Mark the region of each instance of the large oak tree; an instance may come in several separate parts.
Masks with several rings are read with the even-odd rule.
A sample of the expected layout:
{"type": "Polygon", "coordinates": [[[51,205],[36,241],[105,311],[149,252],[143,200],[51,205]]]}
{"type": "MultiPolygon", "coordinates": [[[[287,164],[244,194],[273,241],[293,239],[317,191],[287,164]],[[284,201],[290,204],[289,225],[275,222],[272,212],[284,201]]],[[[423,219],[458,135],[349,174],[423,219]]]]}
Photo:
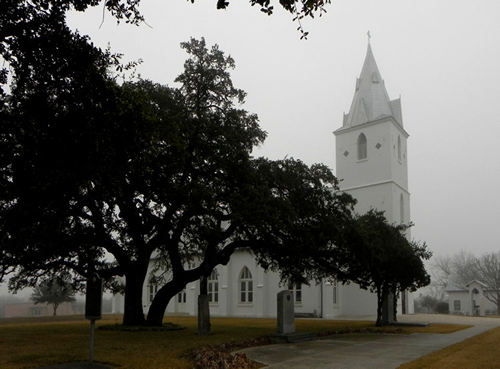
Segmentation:
{"type": "Polygon", "coordinates": [[[4,269],[17,267],[17,274],[11,281],[13,288],[35,284],[38,278],[66,269],[87,278],[94,270],[106,279],[118,275],[125,276],[125,324],[143,324],[142,290],[152,253],[166,262],[171,271],[171,279],[157,292],[147,318],[148,324],[160,324],[167,304],[187,283],[208,275],[217,264],[226,263],[235,248],[250,247],[264,267],[282,270],[284,278],[305,278],[316,261],[310,251],[316,249],[334,256],[342,243],[342,229],[350,217],[351,197],[336,193],[337,181],[328,169],[320,165],[309,167],[296,160],[271,161],[251,158],[252,148],[264,140],[265,134],[258,126],[257,117],[236,106],[244,99],[244,93],[232,85],[229,72],[235,62],[215,46],[208,50],[203,39],[182,44],[190,56],[178,81],[182,87],[173,89],[146,81],[129,82],[119,86],[109,73],[109,67],[118,66],[116,58],[93,47],[86,39],[60,25],[39,29],[35,48],[31,37],[19,38],[10,60],[16,71],[12,90],[2,105],[2,113],[9,117],[2,143],[13,149],[2,167],[2,185],[7,189],[0,208],[2,243],[1,263],[4,269]],[[195,259],[199,262],[195,268],[186,267],[195,259]]]}

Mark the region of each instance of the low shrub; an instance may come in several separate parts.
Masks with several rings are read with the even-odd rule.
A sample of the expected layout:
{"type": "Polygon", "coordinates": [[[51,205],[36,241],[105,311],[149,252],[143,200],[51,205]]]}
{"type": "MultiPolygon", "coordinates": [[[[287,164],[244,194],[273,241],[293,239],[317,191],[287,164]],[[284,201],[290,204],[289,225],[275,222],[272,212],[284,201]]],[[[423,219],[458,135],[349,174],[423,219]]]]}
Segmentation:
{"type": "Polygon", "coordinates": [[[437,303],[435,307],[435,312],[439,313],[440,314],[449,314],[449,306],[448,302],[442,301],[441,301],[437,303]]]}

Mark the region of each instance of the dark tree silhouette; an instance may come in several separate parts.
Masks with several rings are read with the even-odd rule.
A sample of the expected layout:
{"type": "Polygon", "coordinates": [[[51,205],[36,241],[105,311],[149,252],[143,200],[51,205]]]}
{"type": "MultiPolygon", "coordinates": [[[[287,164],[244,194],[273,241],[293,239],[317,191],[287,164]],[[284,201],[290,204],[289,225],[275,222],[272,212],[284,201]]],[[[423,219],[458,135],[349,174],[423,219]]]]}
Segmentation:
{"type": "Polygon", "coordinates": [[[57,316],[57,310],[60,304],[67,302],[71,302],[75,301],[74,294],[76,293],[70,283],[60,278],[50,278],[42,281],[39,285],[35,287],[31,299],[35,304],[46,303],[53,306],[53,316],[57,316]]]}
{"type": "Polygon", "coordinates": [[[360,237],[360,242],[353,243],[350,249],[352,253],[348,267],[347,276],[349,280],[359,284],[361,288],[377,293],[377,325],[387,324],[382,320],[382,307],[385,300],[390,293],[396,295],[398,291],[408,290],[413,291],[430,283],[430,278],[424,267],[423,261],[430,258],[431,252],[427,250],[427,246],[407,239],[404,234],[408,226],[404,225],[393,225],[388,223],[382,212],[372,210],[358,217],[355,224],[356,230],[360,237]]]}
{"type": "Polygon", "coordinates": [[[116,58],[91,46],[86,39],[61,26],[44,30],[37,37],[35,51],[29,37],[12,50],[16,73],[13,88],[1,111],[13,122],[6,131],[5,144],[13,148],[3,168],[2,184],[7,190],[0,206],[0,224],[2,239],[0,264],[4,269],[16,267],[17,273],[10,283],[13,288],[34,284],[41,276],[61,270],[74,271],[84,278],[94,269],[104,280],[116,275],[125,276],[125,325],[145,324],[142,308],[142,289],[153,252],[168,265],[172,278],[156,293],[147,318],[147,324],[160,325],[166,305],[186,284],[209,274],[217,264],[227,263],[235,248],[252,248],[263,267],[281,270],[285,277],[301,278],[308,273],[313,259],[306,256],[312,249],[334,248],[341,244],[341,225],[350,218],[351,197],[337,192],[337,180],[326,167],[319,165],[309,167],[294,159],[275,161],[251,158],[253,146],[262,143],[266,135],[258,126],[257,117],[236,106],[244,99],[244,92],[233,86],[229,74],[235,62],[215,46],[208,50],[204,40],[192,40],[182,45],[190,56],[185,65],[185,71],[178,78],[182,88],[173,89],[147,81],[127,82],[120,86],[106,71],[117,64],[116,58]],[[187,267],[193,259],[197,261],[196,268],[187,267]],[[104,257],[107,253],[115,257],[111,261],[104,257]]]}

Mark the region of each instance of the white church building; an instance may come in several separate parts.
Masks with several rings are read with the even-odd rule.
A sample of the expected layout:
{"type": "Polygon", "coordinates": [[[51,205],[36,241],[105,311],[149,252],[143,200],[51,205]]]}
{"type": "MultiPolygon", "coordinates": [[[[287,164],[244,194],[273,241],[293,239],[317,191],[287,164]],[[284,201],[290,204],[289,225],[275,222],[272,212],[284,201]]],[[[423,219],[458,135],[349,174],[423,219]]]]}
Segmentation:
{"type": "MultiPolygon", "coordinates": [[[[342,125],[334,132],[336,143],[336,176],[341,180],[341,189],[357,199],[356,212],[363,213],[374,207],[383,212],[390,223],[410,223],[410,195],[408,191],[407,158],[407,142],[408,134],[403,127],[400,99],[390,100],[369,44],[360,76],[356,81],[355,93],[348,114],[344,114],[342,125]]],[[[293,291],[296,315],[330,318],[340,316],[352,316],[375,315],[377,302],[375,295],[359,288],[356,284],[345,285],[327,282],[288,286],[280,285],[279,274],[263,271],[249,251],[240,250],[233,254],[228,265],[218,265],[208,280],[208,290],[211,316],[256,317],[277,317],[277,294],[280,290],[289,289],[293,291]]],[[[197,297],[199,293],[199,282],[192,282],[183,291],[171,300],[167,308],[167,314],[179,314],[197,315],[197,297]]],[[[143,294],[143,307],[146,314],[157,289],[157,285],[145,284],[143,294]]],[[[405,293],[399,301],[399,313],[413,313],[413,303],[405,293]]],[[[114,302],[114,312],[123,312],[123,299],[117,298],[114,302]]]]}

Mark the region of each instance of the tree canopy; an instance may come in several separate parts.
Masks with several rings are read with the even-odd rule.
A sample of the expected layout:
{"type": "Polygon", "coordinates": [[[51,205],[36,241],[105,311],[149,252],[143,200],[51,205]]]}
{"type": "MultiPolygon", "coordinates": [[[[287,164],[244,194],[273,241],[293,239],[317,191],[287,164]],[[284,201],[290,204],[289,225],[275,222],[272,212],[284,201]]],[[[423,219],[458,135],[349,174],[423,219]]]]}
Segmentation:
{"type": "MultiPolygon", "coordinates": [[[[119,20],[124,20],[129,23],[139,23],[144,20],[139,8],[141,0],[109,0],[104,3],[100,0],[34,0],[30,1],[22,0],[6,0],[6,8],[17,6],[17,7],[26,9],[31,7],[40,9],[45,12],[49,12],[56,10],[64,13],[70,9],[74,9],[78,11],[83,11],[90,7],[99,6],[102,4],[119,20]]],[[[277,3],[285,10],[297,16],[302,17],[307,16],[314,17],[315,14],[325,12],[324,6],[332,1],[330,0],[280,0],[279,2],[270,0],[247,0],[251,6],[258,6],[262,12],[271,15],[274,9],[274,5],[277,3]]],[[[230,6],[231,0],[214,0],[214,5],[219,9],[224,9],[230,6]]],[[[186,0],[194,3],[196,0],[186,0]]]]}
{"type": "Polygon", "coordinates": [[[348,219],[353,199],[338,192],[336,178],[322,165],[308,166],[294,159],[275,161],[251,158],[252,147],[263,142],[265,134],[258,125],[257,116],[239,108],[245,94],[233,86],[229,74],[235,62],[215,46],[209,49],[202,38],[181,44],[189,55],[184,72],[176,79],[182,87],[175,89],[142,80],[117,84],[108,71],[117,64],[112,55],[99,51],[77,34],[63,27],[39,34],[37,44],[48,43],[34,55],[29,42],[21,43],[13,52],[15,71],[12,92],[5,101],[2,112],[12,118],[4,143],[14,149],[5,162],[3,180],[8,196],[2,199],[0,214],[2,237],[1,266],[18,268],[10,283],[13,288],[36,284],[37,279],[64,269],[86,277],[94,270],[106,279],[118,274],[125,277],[125,324],[143,324],[142,289],[152,255],[165,262],[171,272],[171,278],[157,293],[148,314],[148,324],[160,324],[167,304],[187,283],[208,275],[217,264],[226,263],[236,248],[246,247],[254,251],[263,266],[282,270],[286,277],[303,278],[314,259],[298,257],[312,248],[334,250],[340,242],[332,243],[332,237],[340,240],[342,224],[348,219]],[[195,259],[196,267],[189,267],[195,259]]]}
{"type": "Polygon", "coordinates": [[[403,225],[390,225],[381,211],[370,210],[369,212],[358,217],[355,224],[356,232],[360,237],[359,242],[353,243],[350,249],[352,253],[346,274],[349,280],[358,284],[362,288],[376,293],[378,302],[377,315],[377,325],[383,324],[382,315],[382,305],[388,294],[406,290],[413,291],[430,283],[430,279],[422,261],[430,258],[431,254],[427,249],[426,245],[413,241],[409,241],[404,233],[409,226],[403,225]]]}
{"type": "Polygon", "coordinates": [[[14,46],[5,53],[14,72],[9,94],[4,93],[0,111],[6,119],[2,121],[2,140],[1,185],[3,190],[0,202],[0,236],[4,246],[0,253],[2,265],[21,265],[18,281],[23,285],[24,267],[27,272],[38,263],[36,257],[42,254],[46,259],[45,270],[52,270],[51,258],[63,259],[70,266],[76,258],[75,247],[82,244],[81,239],[73,244],[74,235],[71,230],[69,203],[75,204],[72,198],[79,193],[92,174],[110,164],[100,153],[100,148],[107,145],[111,112],[117,112],[116,87],[112,79],[107,77],[107,71],[110,66],[110,57],[92,46],[86,38],[72,32],[62,24],[57,27],[41,27],[35,35],[27,34],[12,41],[14,46]],[[12,237],[14,232],[23,235],[23,240],[20,244],[12,237]],[[24,248],[26,253],[15,252],[24,248]],[[75,246],[69,249],[68,244],[75,246]]]}
{"type": "MultiPolygon", "coordinates": [[[[401,234],[390,228],[377,213],[361,217],[356,228],[352,226],[353,198],[338,191],[338,181],[324,165],[309,166],[292,158],[274,161],[251,156],[252,149],[264,141],[266,134],[259,126],[257,116],[242,109],[245,93],[233,86],[230,76],[235,61],[215,46],[208,48],[204,40],[193,39],[181,45],[188,54],[183,73],[176,79],[181,88],[172,88],[141,79],[117,83],[116,74],[129,66],[121,65],[119,56],[95,47],[88,38],[70,30],[64,22],[67,9],[83,10],[101,3],[96,0],[6,0],[0,10],[0,54],[8,65],[0,73],[0,279],[15,270],[10,286],[16,290],[62,272],[74,273],[76,285],[95,271],[111,285],[114,275],[125,278],[125,324],[145,324],[142,308],[142,290],[152,255],[171,271],[170,277],[155,296],[147,318],[148,324],[160,324],[167,304],[188,283],[209,275],[216,265],[226,263],[236,248],[249,248],[264,268],[279,271],[285,280],[305,281],[327,275],[382,292],[390,288],[413,288],[427,281],[418,264],[426,255],[425,246],[395,247],[407,244],[401,234]],[[408,267],[383,272],[399,263],[408,267]],[[389,262],[384,256],[400,257],[389,262]],[[418,272],[408,274],[411,267],[418,272]]],[[[118,18],[135,24],[142,20],[138,7],[140,0],[117,0],[104,3],[118,18]]],[[[314,15],[327,1],[280,1],[280,5],[298,15],[314,15]]],[[[249,0],[270,14],[273,10],[271,1],[249,0]]],[[[228,6],[228,1],[217,1],[219,7],[228,6]]]]}

